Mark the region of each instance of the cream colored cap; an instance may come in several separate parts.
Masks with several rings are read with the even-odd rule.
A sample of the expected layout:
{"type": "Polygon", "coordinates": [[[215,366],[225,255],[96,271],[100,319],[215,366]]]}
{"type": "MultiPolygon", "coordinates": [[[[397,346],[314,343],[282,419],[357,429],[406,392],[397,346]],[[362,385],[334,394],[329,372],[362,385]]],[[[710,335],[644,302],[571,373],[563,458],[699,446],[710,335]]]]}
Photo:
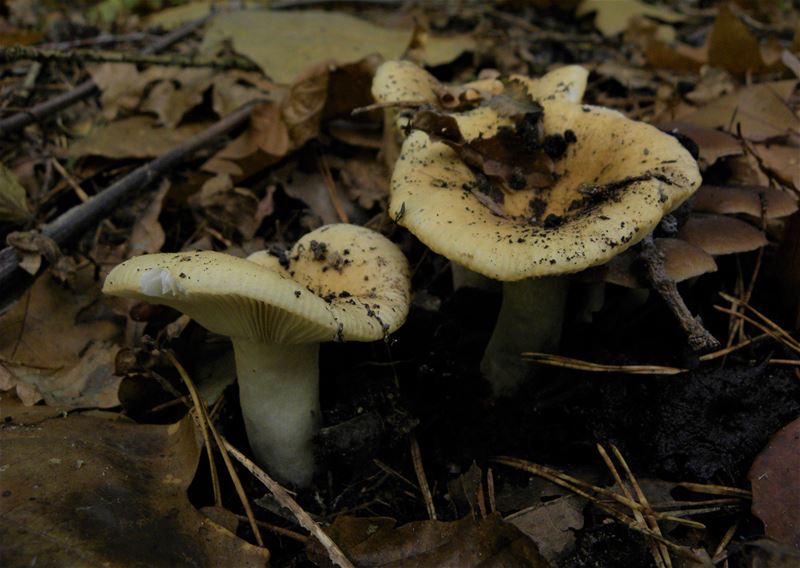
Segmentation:
{"type": "MultiPolygon", "coordinates": [[[[573,132],[577,141],[569,145],[563,158],[555,162],[558,177],[553,186],[543,190],[529,189],[505,193],[503,201],[490,208],[475,194],[476,175],[461,161],[454,150],[440,142],[431,142],[426,132],[414,131],[406,140],[392,176],[390,214],[435,252],[490,278],[507,281],[575,272],[606,262],[646,236],[662,218],[694,193],[701,181],[697,163],[675,138],[647,124],[630,120],[614,110],[545,99],[543,125],[545,135],[573,132]],[[535,214],[540,224],[529,222],[535,214]]],[[[492,108],[484,107],[454,116],[465,139],[494,136],[500,126],[511,125],[510,120],[500,118],[492,108]]]]}
{"type": "MultiPolygon", "coordinates": [[[[427,71],[412,62],[406,61],[386,61],[377,69],[372,85],[372,93],[375,100],[380,103],[405,102],[426,102],[435,104],[439,102],[438,94],[448,89],[427,71]]],[[[587,83],[589,71],[578,65],[569,65],[551,71],[539,78],[532,78],[513,74],[510,78],[524,84],[531,98],[538,100],[578,102],[582,99],[587,83]]],[[[484,79],[466,83],[456,88],[461,91],[472,89],[486,97],[503,94],[504,84],[496,79],[484,79]]]]}
{"type": "Polygon", "coordinates": [[[114,268],[106,279],[103,291],[108,294],[132,298],[170,306],[186,314],[211,331],[229,336],[259,341],[292,344],[333,340],[368,341],[382,338],[402,325],[407,314],[410,298],[410,278],[407,260],[396,245],[378,233],[362,227],[345,224],[323,226],[301,238],[288,253],[285,263],[264,251],[243,259],[212,251],[147,255],[133,258],[114,268]]]}

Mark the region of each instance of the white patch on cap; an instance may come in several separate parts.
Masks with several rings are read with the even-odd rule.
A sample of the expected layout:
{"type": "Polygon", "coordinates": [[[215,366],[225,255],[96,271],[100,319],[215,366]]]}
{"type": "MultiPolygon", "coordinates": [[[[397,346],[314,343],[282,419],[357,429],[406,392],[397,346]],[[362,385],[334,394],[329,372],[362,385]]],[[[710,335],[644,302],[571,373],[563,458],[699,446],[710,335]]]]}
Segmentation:
{"type": "Polygon", "coordinates": [[[160,296],[169,295],[176,296],[180,294],[184,294],[185,290],[178,281],[174,279],[170,272],[167,268],[154,268],[142,273],[140,280],[140,290],[142,294],[149,296],[160,296]]]}

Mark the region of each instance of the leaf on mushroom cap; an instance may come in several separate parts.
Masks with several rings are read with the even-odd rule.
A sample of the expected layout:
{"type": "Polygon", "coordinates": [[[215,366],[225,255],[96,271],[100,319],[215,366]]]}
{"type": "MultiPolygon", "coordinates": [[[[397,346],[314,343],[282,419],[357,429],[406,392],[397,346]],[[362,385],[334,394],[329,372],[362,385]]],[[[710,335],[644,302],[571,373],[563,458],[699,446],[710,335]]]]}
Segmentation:
{"type": "Polygon", "coordinates": [[[715,256],[752,251],[764,246],[768,243],[764,233],[748,223],[735,218],[722,215],[696,215],[689,218],[679,231],[677,235],[679,239],[684,240],[715,256]]]}
{"type": "MultiPolygon", "coordinates": [[[[439,94],[447,89],[432,75],[414,63],[407,61],[387,61],[377,69],[372,85],[372,93],[375,100],[380,103],[407,102],[425,102],[436,104],[440,101],[439,94]]],[[[588,71],[579,65],[569,65],[552,71],[539,78],[531,78],[519,75],[512,75],[510,83],[521,83],[527,90],[528,95],[535,100],[560,100],[578,103],[582,99],[587,83],[588,71]]],[[[507,88],[501,81],[494,79],[484,79],[466,83],[456,88],[460,93],[472,89],[484,97],[497,96],[502,97],[507,88]]]]}
{"type": "Polygon", "coordinates": [[[762,197],[763,195],[764,214],[767,219],[774,219],[788,216],[798,210],[797,201],[787,193],[771,187],[747,186],[719,186],[703,185],[696,192],[691,203],[693,210],[721,214],[745,214],[753,217],[760,218],[762,214],[762,197]]]}
{"type": "MultiPolygon", "coordinates": [[[[476,185],[476,176],[445,143],[432,142],[427,134],[415,131],[407,138],[393,174],[390,214],[433,250],[485,276],[505,281],[575,272],[609,261],[648,234],[665,214],[676,208],[701,185],[697,163],[675,138],[647,124],[633,121],[613,110],[559,101],[544,101],[544,134],[561,134],[570,129],[577,139],[556,164],[557,181],[548,189],[510,192],[489,209],[470,189],[476,185]]],[[[472,111],[454,115],[464,138],[491,137],[511,120],[501,118],[490,108],[480,107],[472,111]]]]}
{"type": "Polygon", "coordinates": [[[369,341],[381,338],[401,325],[406,317],[410,298],[408,264],[401,251],[388,239],[366,228],[344,224],[323,226],[303,236],[288,253],[288,264],[267,253],[254,253],[247,260],[212,251],[147,255],[133,258],[114,268],[105,281],[104,292],[113,295],[135,298],[170,306],[188,315],[213,332],[258,341],[292,344],[333,340],[369,341]]]}

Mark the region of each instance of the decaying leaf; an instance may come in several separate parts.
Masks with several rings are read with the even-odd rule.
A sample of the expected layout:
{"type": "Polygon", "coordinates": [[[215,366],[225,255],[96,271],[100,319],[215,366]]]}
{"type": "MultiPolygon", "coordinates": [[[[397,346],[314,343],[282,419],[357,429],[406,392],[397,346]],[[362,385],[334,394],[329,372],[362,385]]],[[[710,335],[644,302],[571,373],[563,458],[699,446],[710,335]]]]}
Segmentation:
{"type": "Polygon", "coordinates": [[[604,0],[584,0],[578,7],[576,15],[581,16],[595,11],[595,25],[602,34],[608,37],[614,36],[624,31],[633,17],[643,16],[667,22],[677,22],[685,19],[682,15],[664,6],[649,4],[635,0],[615,0],[611,2],[604,0]]]}
{"type": "Polygon", "coordinates": [[[183,69],[172,77],[157,82],[151,89],[140,107],[142,111],[151,112],[157,115],[161,124],[167,127],[175,128],[187,112],[203,102],[203,94],[211,85],[214,80],[214,73],[207,69],[183,69]]]}
{"type": "Polygon", "coordinates": [[[727,4],[721,4],[708,41],[708,60],[709,64],[723,68],[733,73],[742,74],[749,72],[765,72],[769,67],[763,59],[758,40],[749,30],[745,24],[734,15],[727,4]]]}
{"type": "Polygon", "coordinates": [[[708,167],[724,157],[740,155],[744,152],[742,143],[729,133],[718,130],[678,121],[659,124],[659,127],[666,132],[675,133],[686,136],[696,143],[699,149],[699,155],[701,166],[708,167]]]}
{"type": "Polygon", "coordinates": [[[185,495],[198,463],[200,448],[193,421],[188,417],[174,425],[140,425],[126,421],[75,414],[62,418],[51,418],[32,423],[15,419],[15,407],[11,401],[3,400],[5,421],[0,431],[0,453],[3,457],[2,483],[4,492],[0,504],[0,537],[3,543],[2,562],[8,566],[54,565],[83,567],[94,566],[124,567],[137,566],[222,566],[262,567],[266,565],[268,552],[243,541],[193,508],[185,495]]]}
{"type": "Polygon", "coordinates": [[[161,156],[202,130],[207,125],[195,123],[177,128],[164,128],[157,125],[157,121],[154,117],[138,115],[95,127],[86,137],[78,140],[66,149],[66,156],[73,158],[91,155],[112,158],[151,158],[161,156]]]}
{"type": "Polygon", "coordinates": [[[26,192],[13,173],[7,168],[0,163],[0,221],[6,221],[15,222],[24,221],[30,218],[30,213],[28,207],[26,192]]]}
{"type": "MultiPolygon", "coordinates": [[[[387,517],[369,518],[359,518],[340,515],[326,531],[358,567],[415,568],[438,568],[444,566],[456,566],[460,568],[495,568],[550,567],[549,563],[541,556],[535,545],[514,526],[503,521],[496,513],[483,519],[467,518],[452,522],[428,521],[417,521],[395,528],[396,521],[387,517]]],[[[306,547],[309,558],[320,567],[333,567],[327,555],[315,539],[306,547]]]]}
{"type": "Polygon", "coordinates": [[[797,85],[797,80],[787,80],[768,83],[762,83],[743,88],[733,93],[723,96],[696,110],[679,117],[680,121],[708,128],[720,128],[734,134],[739,127],[743,136],[749,140],[758,141],[800,132],[800,120],[786,103],[797,85]]]}
{"type": "Polygon", "coordinates": [[[43,398],[50,404],[72,407],[111,407],[118,404],[117,389],[121,378],[114,376],[113,356],[116,350],[111,342],[120,331],[118,326],[111,321],[97,317],[101,312],[92,314],[99,291],[99,284],[93,280],[94,269],[90,264],[77,271],[74,292],[66,290],[47,277],[40,278],[21,300],[0,317],[0,364],[7,376],[6,387],[15,387],[30,405],[43,398]]]}
{"type": "Polygon", "coordinates": [[[132,256],[160,251],[165,241],[165,233],[159,221],[163,201],[170,188],[170,182],[164,180],[143,213],[137,220],[133,227],[128,243],[129,255],[132,256]]]}
{"type": "Polygon", "coordinates": [[[505,520],[518,528],[538,545],[540,551],[545,558],[556,565],[569,550],[575,545],[575,530],[581,529],[584,524],[583,509],[587,501],[576,495],[566,495],[540,504],[508,516],[505,520]]]}
{"type": "Polygon", "coordinates": [[[800,474],[800,418],[795,420],[774,434],[767,446],[756,458],[752,465],[748,476],[752,484],[753,500],[752,513],[762,520],[767,536],[781,543],[791,546],[800,552],[800,474]]]}
{"type": "MultiPolygon", "coordinates": [[[[377,52],[386,59],[398,59],[404,52],[411,38],[411,30],[385,28],[359,18],[342,13],[316,10],[297,11],[239,11],[216,16],[205,33],[204,48],[213,52],[228,38],[237,52],[253,60],[270,78],[280,83],[289,83],[302,71],[310,66],[324,62],[343,64],[355,62],[377,52]]],[[[437,65],[449,62],[465,51],[473,49],[474,43],[469,34],[450,37],[430,37],[425,52],[425,63],[437,65]]]]}

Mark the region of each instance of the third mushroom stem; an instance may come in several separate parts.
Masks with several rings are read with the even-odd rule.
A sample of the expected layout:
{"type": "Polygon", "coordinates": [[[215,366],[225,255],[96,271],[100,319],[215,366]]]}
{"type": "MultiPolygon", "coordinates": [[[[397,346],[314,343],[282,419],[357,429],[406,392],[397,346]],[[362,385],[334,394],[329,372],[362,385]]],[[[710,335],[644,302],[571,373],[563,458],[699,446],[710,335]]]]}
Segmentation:
{"type": "Polygon", "coordinates": [[[559,345],[569,280],[565,275],[535,279],[531,278],[503,283],[503,299],[497,322],[481,363],[481,370],[489,381],[496,396],[511,394],[532,371],[531,364],[523,359],[521,354],[525,352],[553,352],[559,345]]]}

